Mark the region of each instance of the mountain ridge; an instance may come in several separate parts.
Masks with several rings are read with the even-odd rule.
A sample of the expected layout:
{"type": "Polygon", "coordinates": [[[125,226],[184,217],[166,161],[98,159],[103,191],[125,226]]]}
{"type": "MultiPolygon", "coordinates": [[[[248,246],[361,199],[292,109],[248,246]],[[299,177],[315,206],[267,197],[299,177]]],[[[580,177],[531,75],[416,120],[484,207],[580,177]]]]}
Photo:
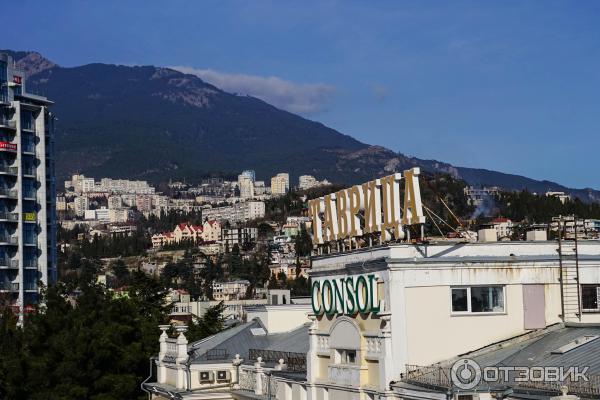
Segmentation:
{"type": "Polygon", "coordinates": [[[277,108],[257,98],[228,93],[195,76],[164,67],[148,66],[129,66],[95,63],[72,67],[61,67],[36,52],[1,50],[11,55],[28,76],[27,84],[36,92],[42,92],[55,102],[53,110],[59,117],[57,128],[57,174],[61,179],[76,171],[97,177],[105,176],[134,178],[155,181],[185,177],[195,179],[213,173],[234,174],[243,169],[254,168],[259,176],[269,177],[280,171],[289,171],[294,178],[301,174],[310,174],[344,184],[357,183],[380,175],[415,166],[432,173],[446,173],[476,186],[498,186],[508,190],[527,189],[534,192],[564,191],[585,201],[600,201],[600,191],[589,188],[575,189],[553,182],[490,170],[455,166],[445,162],[410,157],[380,146],[366,144],[322,124],[277,108]]]}

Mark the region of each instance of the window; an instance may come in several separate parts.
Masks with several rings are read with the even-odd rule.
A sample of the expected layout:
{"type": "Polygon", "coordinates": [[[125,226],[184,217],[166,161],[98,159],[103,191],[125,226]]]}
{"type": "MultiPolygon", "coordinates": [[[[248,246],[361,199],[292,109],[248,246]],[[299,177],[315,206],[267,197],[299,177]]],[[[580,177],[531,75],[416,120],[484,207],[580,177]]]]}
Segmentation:
{"type": "Polygon", "coordinates": [[[343,350],[338,350],[338,351],[340,355],[340,363],[343,364],[356,364],[356,350],[351,350],[341,349],[343,350]]]}
{"type": "Polygon", "coordinates": [[[469,289],[465,288],[452,289],[452,312],[463,312],[468,311],[468,290],[469,289]]]}
{"type": "Polygon", "coordinates": [[[504,312],[504,287],[500,286],[476,286],[472,287],[452,288],[452,313],[497,313],[504,312]]]}
{"type": "Polygon", "coordinates": [[[599,308],[600,300],[600,285],[582,285],[581,289],[582,297],[582,309],[585,311],[600,311],[600,306],[599,308]]]}

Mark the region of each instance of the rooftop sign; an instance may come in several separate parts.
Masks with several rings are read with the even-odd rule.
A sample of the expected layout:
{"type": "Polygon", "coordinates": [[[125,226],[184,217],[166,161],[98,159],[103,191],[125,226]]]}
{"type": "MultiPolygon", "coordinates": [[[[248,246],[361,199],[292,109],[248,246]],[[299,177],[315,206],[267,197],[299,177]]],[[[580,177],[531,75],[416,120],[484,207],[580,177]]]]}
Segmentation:
{"type": "Polygon", "coordinates": [[[397,173],[327,195],[321,198],[309,200],[309,210],[312,220],[313,245],[320,245],[326,242],[356,237],[372,233],[381,233],[383,241],[394,239],[404,239],[405,233],[401,226],[421,224],[425,222],[423,214],[418,176],[420,172],[419,168],[413,168],[402,173],[397,173]],[[400,197],[400,185],[404,178],[404,197],[402,203],[400,197]]]}

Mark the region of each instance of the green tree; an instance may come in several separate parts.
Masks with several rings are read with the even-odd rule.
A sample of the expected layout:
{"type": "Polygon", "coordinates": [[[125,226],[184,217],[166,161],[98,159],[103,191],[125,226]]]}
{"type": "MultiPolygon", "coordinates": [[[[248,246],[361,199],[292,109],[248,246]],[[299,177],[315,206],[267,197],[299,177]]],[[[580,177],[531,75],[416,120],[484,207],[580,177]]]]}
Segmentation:
{"type": "Polygon", "coordinates": [[[128,283],[130,275],[129,269],[127,267],[125,263],[122,259],[117,259],[119,260],[113,261],[110,265],[110,269],[116,279],[118,287],[122,286],[128,283]]]}

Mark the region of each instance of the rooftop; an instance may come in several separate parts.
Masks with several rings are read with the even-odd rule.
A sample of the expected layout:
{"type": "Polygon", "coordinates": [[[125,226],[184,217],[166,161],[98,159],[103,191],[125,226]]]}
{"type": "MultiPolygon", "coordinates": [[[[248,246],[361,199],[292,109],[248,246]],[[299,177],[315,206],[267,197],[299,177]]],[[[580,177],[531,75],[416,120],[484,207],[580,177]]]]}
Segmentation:
{"type": "MultiPolygon", "coordinates": [[[[397,387],[412,390],[420,386],[426,391],[436,390],[444,392],[453,387],[450,377],[450,369],[457,359],[469,359],[475,361],[482,369],[486,367],[555,367],[587,369],[585,373],[589,380],[570,387],[569,393],[576,393],[585,398],[600,398],[600,324],[558,324],[542,330],[533,332],[488,346],[482,349],[460,355],[453,359],[431,366],[424,367],[408,366],[407,373],[397,387]]],[[[558,393],[561,385],[569,382],[515,382],[516,373],[510,372],[507,380],[502,379],[497,382],[482,382],[471,391],[502,391],[510,387],[515,393],[510,397],[548,398],[552,393],[558,393]]]]}
{"type": "MultiPolygon", "coordinates": [[[[279,333],[269,333],[265,327],[258,318],[251,321],[231,328],[209,337],[193,343],[188,346],[192,359],[192,363],[213,363],[217,361],[230,362],[238,353],[245,363],[251,362],[251,349],[258,349],[262,351],[267,351],[289,353],[299,353],[306,354],[309,348],[308,323],[290,331],[279,333]]],[[[265,360],[268,364],[271,360],[265,360]]]]}

